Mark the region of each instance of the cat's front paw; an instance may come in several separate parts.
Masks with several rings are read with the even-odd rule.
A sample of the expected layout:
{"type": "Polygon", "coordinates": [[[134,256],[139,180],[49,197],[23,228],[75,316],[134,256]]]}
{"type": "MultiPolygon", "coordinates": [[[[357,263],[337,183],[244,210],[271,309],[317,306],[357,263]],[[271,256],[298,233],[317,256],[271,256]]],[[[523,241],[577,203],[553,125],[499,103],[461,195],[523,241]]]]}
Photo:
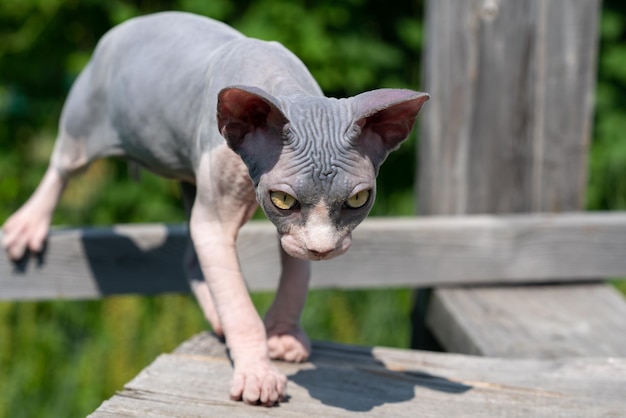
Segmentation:
{"type": "Polygon", "coordinates": [[[286,395],[287,379],[284,375],[277,370],[268,360],[267,362],[263,362],[236,364],[230,391],[230,396],[232,400],[243,401],[248,404],[255,405],[273,406],[284,399],[286,395]]]}
{"type": "Polygon", "coordinates": [[[267,342],[270,358],[292,362],[302,362],[308,359],[311,352],[311,343],[305,332],[299,326],[287,332],[282,332],[268,328],[267,333],[268,337],[267,342]]]}

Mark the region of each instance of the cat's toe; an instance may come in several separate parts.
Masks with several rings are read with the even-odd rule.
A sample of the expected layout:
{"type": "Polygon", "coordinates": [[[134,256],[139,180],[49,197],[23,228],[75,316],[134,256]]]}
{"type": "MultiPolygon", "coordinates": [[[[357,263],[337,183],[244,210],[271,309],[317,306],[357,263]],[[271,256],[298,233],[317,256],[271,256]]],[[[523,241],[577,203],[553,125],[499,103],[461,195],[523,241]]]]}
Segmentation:
{"type": "Polygon", "coordinates": [[[286,395],[287,378],[282,374],[271,364],[256,364],[258,365],[236,366],[230,390],[230,396],[232,400],[241,401],[253,405],[257,405],[272,406],[283,400],[286,395]]]}
{"type": "Polygon", "coordinates": [[[310,341],[306,335],[302,330],[299,329],[293,333],[277,334],[268,334],[268,347],[270,358],[292,362],[302,362],[308,359],[311,352],[311,345],[310,341]]]}

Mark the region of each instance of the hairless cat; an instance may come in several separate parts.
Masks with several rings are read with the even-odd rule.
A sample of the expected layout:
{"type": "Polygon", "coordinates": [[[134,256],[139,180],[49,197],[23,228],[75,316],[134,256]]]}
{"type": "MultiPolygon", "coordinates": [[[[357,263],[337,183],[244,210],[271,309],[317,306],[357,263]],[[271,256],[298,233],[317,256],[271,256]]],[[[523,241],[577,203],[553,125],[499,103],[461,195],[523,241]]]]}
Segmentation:
{"type": "Polygon", "coordinates": [[[225,336],[234,367],[230,398],[253,404],[272,405],[285,397],[287,380],[269,360],[305,361],[311,350],[309,341],[299,324],[310,277],[309,260],[326,260],[346,252],[351,244],[351,232],[367,215],[375,198],[375,177],[382,162],[409,134],[428,94],[402,89],[379,89],[345,99],[326,98],[302,62],[279,43],[249,39],[225,24],[187,13],[167,12],[132,19],[112,29],[100,41],[90,61],[74,84],[62,111],[57,141],[46,173],[33,195],[3,226],[3,245],[12,260],[42,250],[54,209],[69,178],[87,167],[94,159],[109,156],[124,156],[159,174],[179,180],[188,206],[191,243],[186,265],[192,289],[215,333],[225,336]],[[277,229],[281,246],[282,273],[275,299],[263,322],[252,304],[238,264],[235,247],[238,230],[251,217],[259,204],[277,229]]]}

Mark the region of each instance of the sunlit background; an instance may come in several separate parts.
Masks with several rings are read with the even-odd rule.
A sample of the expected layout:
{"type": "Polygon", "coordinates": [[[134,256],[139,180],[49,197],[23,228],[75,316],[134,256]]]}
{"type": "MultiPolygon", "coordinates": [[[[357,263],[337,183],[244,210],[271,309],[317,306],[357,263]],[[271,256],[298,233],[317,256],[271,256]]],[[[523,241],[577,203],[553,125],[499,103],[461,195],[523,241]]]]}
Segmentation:
{"type": "MultiPolygon", "coordinates": [[[[105,30],[133,16],[164,10],[187,10],[223,20],[250,36],[280,41],[303,59],[328,96],[343,97],[379,87],[420,88],[420,60],[423,38],[423,1],[341,0],[254,0],[105,1],[91,0],[0,0],[0,224],[29,197],[43,174],[53,145],[64,96],[105,30]]],[[[125,296],[96,301],[0,302],[0,418],[86,416],[162,352],[169,351],[191,335],[208,328],[193,298],[185,294],[153,297],[125,296]]],[[[603,1],[595,125],[590,157],[587,207],[590,211],[626,209],[626,5],[620,0],[603,1]]],[[[71,182],[55,215],[53,224],[73,226],[136,222],[180,223],[185,220],[177,184],[143,171],[139,180],[132,180],[126,163],[109,159],[95,163],[85,174],[71,182]]],[[[408,347],[410,332],[411,291],[407,289],[374,291],[312,291],[302,321],[311,338],[371,345],[408,347]]],[[[414,137],[383,164],[373,215],[410,216],[415,212],[414,184],[416,141],[414,137]]],[[[272,294],[254,294],[254,299],[261,313],[269,306],[272,294]]],[[[624,282],[614,282],[626,294],[624,282]]]]}

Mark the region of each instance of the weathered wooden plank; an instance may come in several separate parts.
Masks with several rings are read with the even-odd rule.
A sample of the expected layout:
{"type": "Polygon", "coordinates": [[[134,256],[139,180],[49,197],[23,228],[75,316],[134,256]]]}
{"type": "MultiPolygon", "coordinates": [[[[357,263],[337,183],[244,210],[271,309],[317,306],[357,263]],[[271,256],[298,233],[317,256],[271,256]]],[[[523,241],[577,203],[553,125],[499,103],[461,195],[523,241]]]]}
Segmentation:
{"type": "Polygon", "coordinates": [[[584,205],[587,153],[590,140],[598,40],[597,25],[600,8],[600,0],[432,0],[426,2],[426,39],[424,61],[424,89],[432,96],[421,117],[418,186],[419,213],[436,215],[477,213],[544,212],[578,210],[584,205]]]}
{"type": "Polygon", "coordinates": [[[508,360],[383,348],[355,347],[335,344],[315,343],[310,362],[300,364],[276,363],[289,377],[289,401],[271,409],[248,406],[227,399],[231,367],[221,344],[208,334],[201,334],[186,343],[173,353],[161,356],[127,385],[123,390],[100,406],[90,417],[130,416],[173,417],[219,416],[240,417],[256,416],[299,417],[321,416],[329,417],[372,416],[414,417],[419,416],[446,417],[456,416],[473,417],[514,416],[552,417],[556,416],[583,417],[619,416],[626,408],[626,359],[508,360]]]}
{"type": "MultiPolygon", "coordinates": [[[[424,89],[433,96],[422,116],[419,154],[418,193],[419,213],[431,215],[528,212],[556,212],[582,210],[585,193],[588,146],[590,142],[598,36],[597,25],[601,0],[433,0],[427,2],[427,40],[424,59],[424,89]]],[[[510,322],[520,324],[525,316],[528,329],[518,328],[520,334],[533,334],[535,328],[542,326],[525,306],[517,303],[518,311],[508,310],[510,322]]],[[[415,321],[413,343],[416,347],[423,338],[416,332],[424,328],[419,313],[425,310],[425,297],[418,297],[414,315],[415,321]]],[[[446,314],[455,315],[450,326],[465,327],[468,314],[458,307],[446,314]]],[[[554,300],[543,299],[550,306],[566,305],[569,298],[576,301],[576,295],[566,296],[561,294],[554,300]]],[[[480,289],[472,289],[470,294],[483,303],[483,310],[492,311],[480,289]]],[[[453,334],[464,335],[472,341],[481,336],[471,337],[472,332],[480,332],[480,328],[468,328],[453,334]]],[[[513,346],[521,340],[512,334],[499,334],[501,345],[508,336],[513,346]]],[[[501,299],[508,300],[516,296],[507,297],[504,290],[501,299]]],[[[537,354],[544,348],[536,344],[537,354]]],[[[589,314],[595,316],[595,307],[589,314]]]]}
{"type": "Polygon", "coordinates": [[[469,354],[512,358],[527,357],[602,357],[615,356],[626,357],[626,301],[615,289],[605,284],[568,284],[541,286],[488,287],[468,288],[444,288],[434,290],[426,321],[432,331],[447,351],[469,354]]]}
{"type": "MultiPolygon", "coordinates": [[[[418,286],[466,283],[503,283],[582,280],[604,276],[616,277],[626,274],[626,212],[588,214],[576,213],[557,215],[447,217],[414,219],[369,219],[355,231],[353,248],[345,255],[331,261],[314,263],[312,288],[342,288],[418,286]]],[[[127,225],[110,228],[97,228],[57,230],[51,234],[46,252],[39,267],[34,259],[18,269],[4,257],[0,257],[0,299],[92,298],[110,294],[129,293],[187,292],[181,260],[186,246],[187,232],[183,226],[143,225],[127,225]]],[[[278,246],[274,227],[266,222],[252,222],[241,231],[238,248],[245,276],[252,290],[275,289],[279,271],[278,246]]]]}
{"type": "Polygon", "coordinates": [[[182,227],[169,227],[162,225],[136,225],[107,228],[61,229],[51,232],[43,258],[29,260],[17,266],[9,262],[4,255],[0,258],[0,299],[91,298],[109,294],[132,293],[152,293],[176,291],[188,291],[182,268],[182,258],[186,244],[186,230],[182,227]]]}

